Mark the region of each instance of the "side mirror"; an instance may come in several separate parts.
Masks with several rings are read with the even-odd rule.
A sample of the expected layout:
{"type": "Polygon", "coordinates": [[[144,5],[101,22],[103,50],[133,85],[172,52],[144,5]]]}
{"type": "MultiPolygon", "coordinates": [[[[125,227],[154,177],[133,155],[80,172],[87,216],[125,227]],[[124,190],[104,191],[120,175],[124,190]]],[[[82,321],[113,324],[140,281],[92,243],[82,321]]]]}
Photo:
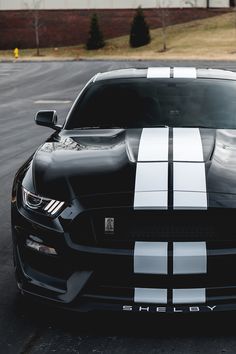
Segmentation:
{"type": "Polygon", "coordinates": [[[61,128],[61,127],[57,125],[57,114],[55,110],[53,111],[48,111],[44,110],[46,111],[38,111],[35,117],[35,121],[37,125],[48,127],[56,130],[60,130],[61,128]]]}

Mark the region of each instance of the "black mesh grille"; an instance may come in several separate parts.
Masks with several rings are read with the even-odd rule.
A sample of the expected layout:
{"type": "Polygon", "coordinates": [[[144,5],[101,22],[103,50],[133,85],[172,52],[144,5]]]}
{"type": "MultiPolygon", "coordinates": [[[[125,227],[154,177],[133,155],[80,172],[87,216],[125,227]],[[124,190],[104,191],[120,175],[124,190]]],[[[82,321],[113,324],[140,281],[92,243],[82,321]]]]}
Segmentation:
{"type": "Polygon", "coordinates": [[[111,209],[84,213],[75,219],[71,225],[69,230],[72,241],[79,244],[96,245],[107,243],[123,245],[137,241],[232,241],[236,241],[236,229],[234,219],[235,219],[234,210],[224,209],[226,210],[188,211],[135,211],[124,208],[118,210],[111,209]],[[114,218],[114,232],[105,232],[105,218],[114,218]]]}
{"type": "Polygon", "coordinates": [[[104,241],[182,241],[193,241],[236,240],[236,233],[234,230],[233,216],[229,213],[218,213],[202,211],[177,212],[173,211],[155,212],[133,212],[124,213],[114,213],[110,212],[105,214],[98,214],[93,216],[94,229],[96,234],[97,240],[104,241]],[[114,217],[114,233],[110,233],[106,234],[105,229],[105,217],[114,217]]]}
{"type": "Polygon", "coordinates": [[[90,215],[82,214],[75,218],[75,219],[70,226],[69,231],[70,236],[72,241],[77,244],[89,245],[93,245],[95,242],[95,234],[93,231],[93,226],[90,215]]]}

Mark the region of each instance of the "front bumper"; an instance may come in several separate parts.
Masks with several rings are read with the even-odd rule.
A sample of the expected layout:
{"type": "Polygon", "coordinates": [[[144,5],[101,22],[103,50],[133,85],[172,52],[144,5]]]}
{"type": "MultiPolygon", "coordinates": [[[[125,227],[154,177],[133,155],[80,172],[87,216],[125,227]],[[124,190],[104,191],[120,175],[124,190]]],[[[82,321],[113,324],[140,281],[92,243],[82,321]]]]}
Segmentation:
{"type": "MultiPolygon", "coordinates": [[[[31,218],[28,212],[13,205],[12,210],[12,229],[14,249],[14,255],[17,283],[22,293],[35,296],[44,301],[68,309],[78,311],[107,310],[111,311],[173,313],[232,311],[236,309],[236,281],[235,277],[236,261],[236,241],[207,241],[207,249],[208,265],[206,274],[178,275],[171,274],[165,275],[134,274],[134,242],[129,243],[126,247],[119,247],[114,243],[114,247],[94,246],[75,243],[66,229],[64,221],[59,218],[49,225],[31,218]],[[156,288],[167,289],[168,296],[166,304],[160,303],[140,303],[134,301],[134,288],[156,288]],[[192,303],[173,304],[171,296],[173,289],[186,289],[204,288],[206,292],[206,301],[202,303],[192,303]],[[45,255],[30,249],[26,245],[26,240],[31,235],[40,237],[44,243],[57,250],[57,255],[45,255]]],[[[173,249],[168,249],[168,259],[173,259],[173,249]]]]}

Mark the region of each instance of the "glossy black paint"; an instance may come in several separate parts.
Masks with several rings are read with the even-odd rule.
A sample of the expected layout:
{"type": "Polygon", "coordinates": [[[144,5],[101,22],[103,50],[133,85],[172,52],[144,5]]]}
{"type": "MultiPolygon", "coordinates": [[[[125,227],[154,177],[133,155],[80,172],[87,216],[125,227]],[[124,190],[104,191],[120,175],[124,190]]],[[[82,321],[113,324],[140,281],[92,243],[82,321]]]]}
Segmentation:
{"type": "Polygon", "coordinates": [[[35,117],[35,121],[37,125],[48,127],[57,130],[59,130],[59,128],[57,125],[57,114],[55,110],[51,111],[38,111],[35,117]]]}
{"type": "MultiPolygon", "coordinates": [[[[52,199],[69,201],[75,198],[85,198],[95,195],[103,201],[103,195],[120,194],[127,194],[126,206],[132,207],[134,195],[135,178],[138,150],[142,129],[110,130],[97,130],[90,130],[73,131],[63,130],[56,134],[38,149],[28,166],[22,182],[24,187],[37,194],[52,199]],[[34,178],[31,177],[34,170],[34,178]]],[[[209,199],[208,207],[236,208],[236,181],[235,177],[236,167],[236,154],[235,150],[236,136],[236,130],[226,130],[200,129],[201,133],[206,171],[207,190],[209,199]]],[[[170,192],[173,185],[169,185],[170,192]]],[[[115,204],[112,206],[120,206],[115,204]]]]}
{"type": "MultiPolygon", "coordinates": [[[[136,167],[139,145],[142,129],[110,129],[72,130],[62,129],[51,136],[17,172],[13,186],[12,201],[12,227],[17,283],[23,293],[37,296],[73,310],[84,311],[97,309],[122,310],[124,305],[133,305],[133,287],[153,287],[157,284],[166,288],[181,287],[207,287],[207,306],[217,306],[216,311],[225,310],[232,310],[236,308],[235,272],[236,260],[236,237],[233,232],[236,203],[236,130],[199,129],[201,134],[206,172],[208,199],[208,211],[173,211],[171,204],[168,211],[154,211],[153,216],[159,220],[168,219],[166,224],[186,218],[189,229],[192,233],[191,225],[201,225],[204,232],[200,234],[191,234],[194,240],[207,241],[208,259],[208,275],[196,276],[145,276],[133,275],[133,252],[135,239],[105,237],[96,227],[96,220],[104,221],[104,217],[136,214],[133,207],[136,167]],[[21,186],[34,193],[47,198],[65,201],[66,206],[60,215],[51,217],[27,210],[22,205],[21,186]],[[42,243],[56,249],[57,257],[41,254],[26,247],[26,240],[30,235],[38,237],[42,243]]],[[[140,220],[150,216],[151,212],[142,211],[136,213],[140,220]]],[[[168,303],[168,312],[175,312],[172,305],[168,303]]],[[[182,305],[183,312],[188,312],[187,307],[182,305]]],[[[146,70],[142,70],[138,75],[145,75],[146,70]]],[[[125,72],[113,75],[131,75],[125,72]]],[[[169,185],[170,194],[173,188],[169,185]]]]}

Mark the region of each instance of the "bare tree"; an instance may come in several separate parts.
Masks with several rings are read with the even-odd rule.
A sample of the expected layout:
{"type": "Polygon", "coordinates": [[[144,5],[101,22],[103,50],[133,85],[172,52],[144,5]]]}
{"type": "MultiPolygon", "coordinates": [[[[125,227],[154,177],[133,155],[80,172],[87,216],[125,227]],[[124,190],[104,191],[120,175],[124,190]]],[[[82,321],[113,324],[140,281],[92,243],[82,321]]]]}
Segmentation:
{"type": "Polygon", "coordinates": [[[161,25],[162,31],[162,45],[163,43],[162,50],[163,52],[167,51],[167,28],[169,24],[169,3],[165,1],[161,0],[156,0],[156,2],[157,16],[159,17],[161,25]]]}
{"type": "Polygon", "coordinates": [[[42,1],[43,0],[26,0],[25,2],[25,6],[28,8],[30,13],[32,17],[32,26],[34,30],[35,39],[36,51],[36,55],[39,56],[40,56],[40,28],[42,25],[41,19],[40,16],[40,8],[42,1]]]}

